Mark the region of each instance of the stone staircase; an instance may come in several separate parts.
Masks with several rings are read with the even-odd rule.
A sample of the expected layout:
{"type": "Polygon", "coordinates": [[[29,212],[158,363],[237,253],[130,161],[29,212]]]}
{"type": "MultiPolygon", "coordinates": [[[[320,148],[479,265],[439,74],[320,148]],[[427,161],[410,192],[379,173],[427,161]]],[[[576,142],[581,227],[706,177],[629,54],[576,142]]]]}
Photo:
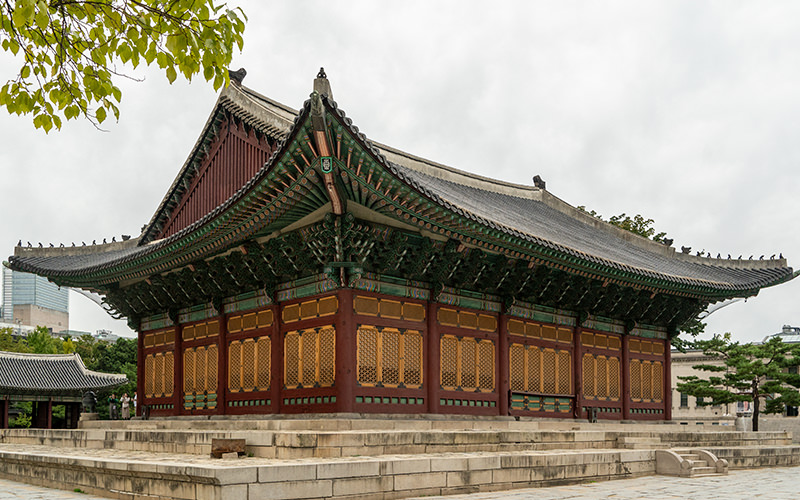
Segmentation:
{"type": "Polygon", "coordinates": [[[656,473],[659,474],[686,477],[697,477],[723,475],[728,474],[728,461],[718,458],[713,454],[707,450],[695,449],[655,450],[656,466],[656,473]]]}

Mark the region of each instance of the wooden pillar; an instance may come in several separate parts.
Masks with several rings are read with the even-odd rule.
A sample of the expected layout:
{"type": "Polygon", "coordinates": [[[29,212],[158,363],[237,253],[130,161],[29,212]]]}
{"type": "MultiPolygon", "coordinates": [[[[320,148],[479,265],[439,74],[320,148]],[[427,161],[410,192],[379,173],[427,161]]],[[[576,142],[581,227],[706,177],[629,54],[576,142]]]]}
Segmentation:
{"type": "Polygon", "coordinates": [[[630,387],[630,367],[629,344],[629,336],[626,332],[622,337],[621,367],[622,385],[621,389],[622,407],[622,419],[626,420],[630,419],[630,404],[631,400],[630,387]]]}
{"type": "Polygon", "coordinates": [[[3,396],[0,400],[0,429],[4,429],[8,428],[9,424],[9,410],[10,402],[7,396],[3,396]]]}
{"type": "Polygon", "coordinates": [[[438,308],[437,303],[433,300],[429,300],[427,304],[427,342],[426,351],[424,359],[427,361],[426,380],[427,380],[426,387],[427,411],[431,414],[439,414],[439,408],[440,365],[440,337],[437,319],[437,312],[438,308]]]}
{"type": "Polygon", "coordinates": [[[335,346],[336,350],[335,357],[335,385],[337,389],[336,412],[354,412],[355,404],[356,356],[356,327],[353,316],[353,289],[346,288],[340,290],[338,294],[339,310],[335,320],[336,336],[335,346]]]}
{"type": "Polygon", "coordinates": [[[282,392],[284,384],[284,357],[283,353],[284,341],[284,336],[281,329],[281,322],[282,322],[280,306],[276,303],[272,306],[273,316],[273,324],[271,336],[271,392],[272,408],[275,413],[282,413],[282,392]]]}
{"type": "Polygon", "coordinates": [[[137,404],[135,410],[136,416],[141,416],[141,407],[143,402],[145,391],[144,392],[145,384],[145,375],[144,368],[145,364],[144,343],[144,333],[139,330],[137,337],[137,404]],[[138,396],[140,394],[143,396],[138,396]]]}
{"type": "Polygon", "coordinates": [[[504,303],[499,317],[498,346],[498,373],[499,411],[500,415],[504,416],[509,415],[509,392],[510,386],[509,381],[510,377],[509,356],[509,350],[508,317],[504,303]]]}
{"type": "Polygon", "coordinates": [[[671,343],[669,337],[665,342],[664,371],[663,369],[664,377],[663,383],[664,387],[663,394],[664,406],[664,420],[672,420],[672,403],[671,370],[671,343]]]}
{"type": "Polygon", "coordinates": [[[174,383],[173,394],[173,415],[179,415],[183,413],[183,348],[182,331],[183,327],[176,320],[175,325],[174,360],[173,365],[174,369],[173,378],[174,383]]]}
{"type": "Polygon", "coordinates": [[[51,396],[45,403],[45,421],[46,429],[52,429],[53,400],[51,396]]]}
{"type": "MultiPolygon", "coordinates": [[[[216,410],[218,414],[222,415],[227,413],[228,372],[228,342],[227,317],[221,309],[218,318],[219,324],[218,345],[217,402],[216,410]]],[[[220,304],[220,308],[224,307],[220,304]]]]}
{"type": "Polygon", "coordinates": [[[580,325],[580,321],[578,318],[576,328],[574,329],[573,340],[573,378],[575,386],[574,391],[575,396],[574,401],[573,417],[576,419],[582,418],[582,405],[583,407],[582,394],[583,379],[582,366],[581,337],[582,329],[580,325]]]}

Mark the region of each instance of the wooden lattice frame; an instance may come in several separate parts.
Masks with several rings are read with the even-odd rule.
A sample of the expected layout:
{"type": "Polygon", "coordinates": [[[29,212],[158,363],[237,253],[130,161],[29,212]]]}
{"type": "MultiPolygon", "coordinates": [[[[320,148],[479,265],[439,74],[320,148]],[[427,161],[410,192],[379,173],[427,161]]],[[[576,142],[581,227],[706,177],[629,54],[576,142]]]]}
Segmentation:
{"type": "Polygon", "coordinates": [[[493,392],[495,388],[495,343],[488,339],[478,339],[474,337],[460,337],[446,334],[441,337],[440,344],[440,385],[442,389],[451,391],[460,390],[471,392],[493,392]]]}
{"type": "Polygon", "coordinates": [[[284,384],[287,389],[319,387],[330,387],[334,385],[335,379],[335,344],[336,330],[332,324],[320,327],[286,332],[284,336],[284,384]]]}

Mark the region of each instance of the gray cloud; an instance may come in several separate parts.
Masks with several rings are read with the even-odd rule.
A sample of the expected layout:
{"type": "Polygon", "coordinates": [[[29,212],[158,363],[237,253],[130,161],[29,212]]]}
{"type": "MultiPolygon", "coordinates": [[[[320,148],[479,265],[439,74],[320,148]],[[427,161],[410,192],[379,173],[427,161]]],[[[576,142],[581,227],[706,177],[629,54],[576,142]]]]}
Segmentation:
{"type": "MultiPolygon", "coordinates": [[[[249,17],[245,49],[232,65],[248,68],[247,86],[296,108],[307,98],[318,66],[325,66],[338,102],[370,138],[461,169],[514,182],[529,183],[532,176],[540,173],[553,193],[573,205],[585,205],[607,216],[623,212],[650,217],[680,245],[736,257],[784,252],[794,266],[800,266],[800,237],[797,233],[800,143],[796,138],[800,105],[796,85],[800,78],[800,6],[793,2],[673,2],[657,4],[634,2],[573,3],[503,2],[407,2],[389,5],[375,2],[328,3],[298,1],[273,4],[241,2],[249,17]]],[[[70,123],[60,132],[47,135],[33,130],[28,119],[0,114],[0,180],[5,207],[0,244],[8,255],[17,240],[65,242],[98,239],[122,233],[135,234],[147,222],[189,152],[217,96],[202,82],[169,84],[157,71],[136,71],[146,82],[125,84],[121,121],[102,134],[84,123],[70,123]]],[[[738,339],[755,340],[777,331],[783,323],[800,324],[795,297],[800,285],[794,282],[764,291],[756,298],[721,310],[709,318],[710,332],[732,331],[738,339]]],[[[73,327],[89,330],[109,326],[103,312],[81,304],[79,313],[73,311],[73,327]]],[[[7,56],[0,58],[2,74],[10,77],[16,69],[7,56]]]]}

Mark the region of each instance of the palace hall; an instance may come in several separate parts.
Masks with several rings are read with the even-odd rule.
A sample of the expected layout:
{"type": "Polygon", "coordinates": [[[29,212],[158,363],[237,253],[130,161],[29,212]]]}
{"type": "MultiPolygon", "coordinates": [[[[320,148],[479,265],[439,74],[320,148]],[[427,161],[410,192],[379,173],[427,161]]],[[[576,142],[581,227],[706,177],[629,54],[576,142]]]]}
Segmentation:
{"type": "Polygon", "coordinates": [[[513,184],[468,173],[369,140],[337,104],[324,71],[319,71],[310,97],[297,111],[243,86],[243,72],[232,72],[196,142],[140,236],[86,247],[42,248],[18,246],[6,264],[11,269],[43,275],[58,285],[78,288],[101,295],[108,309],[138,332],[138,396],[151,416],[331,413],[503,415],[576,419],[670,420],[670,342],[684,324],[715,302],[758,294],[760,289],[790,280],[796,275],[785,259],[739,260],[691,255],[610,225],[558,199],[539,178],[531,185],[513,184]]]}

